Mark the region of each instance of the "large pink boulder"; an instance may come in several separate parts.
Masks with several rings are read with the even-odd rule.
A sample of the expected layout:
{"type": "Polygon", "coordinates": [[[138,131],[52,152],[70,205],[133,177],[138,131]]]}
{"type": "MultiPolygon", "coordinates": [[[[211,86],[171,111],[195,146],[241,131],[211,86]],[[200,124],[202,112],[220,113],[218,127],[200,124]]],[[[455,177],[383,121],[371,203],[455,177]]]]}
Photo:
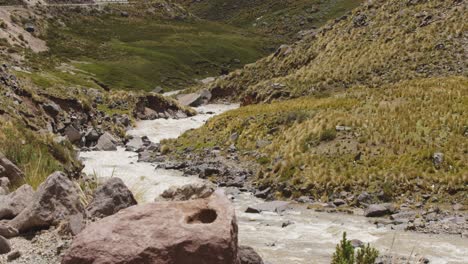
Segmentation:
{"type": "Polygon", "coordinates": [[[62,264],[184,264],[239,264],[238,253],[237,225],[234,208],[224,194],[216,191],[210,198],[178,202],[162,202],[130,207],[90,225],[75,238],[69,250],[62,260],[62,264]]]}

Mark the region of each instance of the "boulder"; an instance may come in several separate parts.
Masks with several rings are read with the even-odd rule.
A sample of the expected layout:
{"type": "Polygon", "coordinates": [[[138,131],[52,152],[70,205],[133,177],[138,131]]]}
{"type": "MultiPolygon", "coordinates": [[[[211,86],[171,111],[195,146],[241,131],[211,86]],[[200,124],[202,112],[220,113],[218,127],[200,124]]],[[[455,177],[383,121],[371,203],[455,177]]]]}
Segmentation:
{"type": "Polygon", "coordinates": [[[387,215],[391,213],[391,211],[388,204],[371,204],[365,211],[365,216],[368,217],[381,217],[387,215]]]}
{"type": "Polygon", "coordinates": [[[24,178],[25,176],[23,172],[12,162],[5,157],[1,152],[0,155],[0,178],[1,178],[5,177],[9,179],[10,183],[14,184],[17,183],[21,182],[24,178]]]}
{"type": "Polygon", "coordinates": [[[263,260],[253,248],[248,246],[240,246],[238,250],[238,254],[240,262],[240,264],[263,264],[263,260]]]}
{"type": "Polygon", "coordinates": [[[264,211],[271,212],[281,213],[287,210],[288,210],[292,209],[291,204],[290,202],[282,201],[273,201],[269,202],[266,202],[254,205],[248,207],[245,212],[248,213],[260,213],[264,211]]]}
{"type": "Polygon", "coordinates": [[[99,132],[96,129],[92,128],[86,132],[85,137],[87,145],[93,144],[94,143],[98,141],[100,136],[99,132]]]}
{"type": "Polygon", "coordinates": [[[54,118],[63,110],[60,107],[60,106],[53,102],[48,102],[50,103],[46,103],[42,106],[44,110],[45,111],[54,118]]]}
{"type": "Polygon", "coordinates": [[[0,236],[2,236],[6,238],[9,238],[18,236],[19,234],[18,230],[5,223],[0,223],[0,236]]]}
{"type": "Polygon", "coordinates": [[[126,151],[141,152],[143,149],[145,143],[142,139],[141,137],[135,137],[128,141],[128,142],[126,145],[126,151]]]}
{"type": "Polygon", "coordinates": [[[182,186],[174,186],[170,188],[162,193],[160,198],[164,200],[177,201],[185,201],[189,200],[198,199],[208,198],[214,192],[216,188],[213,184],[207,183],[193,183],[195,184],[190,184],[182,186]]]}
{"type": "Polygon", "coordinates": [[[208,103],[212,96],[211,94],[208,90],[204,90],[199,93],[183,94],[177,96],[177,99],[180,104],[186,106],[197,107],[204,104],[208,103]]]}
{"type": "Polygon", "coordinates": [[[90,225],[75,238],[69,250],[63,258],[62,264],[120,263],[147,263],[170,264],[239,264],[237,252],[237,225],[234,208],[224,194],[217,192],[209,198],[179,202],[161,202],[135,206],[125,209],[114,215],[102,219],[90,225]]]}
{"type": "Polygon", "coordinates": [[[11,219],[15,217],[19,214],[31,203],[34,193],[34,191],[32,187],[28,185],[23,185],[15,191],[7,195],[0,196],[0,219],[11,219]]]}
{"type": "Polygon", "coordinates": [[[56,172],[51,175],[39,186],[30,203],[19,215],[9,222],[10,225],[15,228],[21,233],[36,228],[45,228],[59,223],[68,220],[71,216],[83,214],[84,210],[83,205],[81,204],[79,192],[75,184],[62,172],[56,172]]]}
{"type": "Polygon", "coordinates": [[[10,244],[8,240],[2,236],[0,236],[0,255],[3,254],[9,253],[11,251],[11,247],[10,244]]]}
{"type": "Polygon", "coordinates": [[[96,150],[101,151],[113,151],[117,150],[117,141],[110,133],[106,132],[99,138],[99,139],[95,147],[96,150]]]}
{"type": "Polygon", "coordinates": [[[64,136],[66,136],[69,140],[70,142],[75,143],[80,142],[82,136],[79,130],[72,125],[70,125],[66,127],[64,131],[64,136]]]}
{"type": "Polygon", "coordinates": [[[95,191],[93,198],[87,208],[88,215],[92,217],[98,217],[100,218],[112,215],[116,213],[121,210],[137,204],[137,202],[131,192],[123,182],[120,178],[112,178],[107,181],[95,191]]]}

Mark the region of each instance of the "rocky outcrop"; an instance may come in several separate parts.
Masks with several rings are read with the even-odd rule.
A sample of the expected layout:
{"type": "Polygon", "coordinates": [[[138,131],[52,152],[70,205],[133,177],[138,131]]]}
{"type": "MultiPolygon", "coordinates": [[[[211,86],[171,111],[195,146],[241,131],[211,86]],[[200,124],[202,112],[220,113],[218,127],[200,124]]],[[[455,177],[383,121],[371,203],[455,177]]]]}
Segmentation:
{"type": "Polygon", "coordinates": [[[365,216],[368,217],[380,217],[391,214],[394,210],[393,210],[391,205],[389,204],[371,204],[365,211],[365,216]]]}
{"type": "Polygon", "coordinates": [[[183,118],[195,114],[195,113],[178,105],[176,101],[158,94],[150,94],[139,98],[134,111],[134,116],[139,119],[144,120],[151,120],[159,118],[183,118]]]}
{"type": "Polygon", "coordinates": [[[99,139],[95,147],[95,150],[100,151],[113,151],[117,150],[117,141],[110,133],[106,132],[105,132],[99,139]]]}
{"type": "Polygon", "coordinates": [[[160,198],[157,199],[175,201],[184,201],[196,199],[208,198],[214,192],[216,187],[212,184],[208,183],[193,183],[195,184],[190,184],[182,186],[175,186],[170,188],[162,193],[160,198]]]}
{"type": "Polygon", "coordinates": [[[14,192],[8,195],[0,196],[0,219],[11,219],[15,217],[19,214],[31,203],[34,193],[34,191],[31,186],[27,185],[23,185],[14,192]]]}
{"type": "Polygon", "coordinates": [[[24,178],[25,176],[23,172],[12,162],[8,159],[6,158],[4,154],[0,153],[0,178],[5,177],[9,179],[9,180],[12,184],[21,182],[24,178]]]}
{"type": "Polygon", "coordinates": [[[181,105],[195,107],[205,104],[209,102],[212,96],[210,91],[206,90],[203,90],[198,93],[185,94],[177,95],[177,99],[181,105]]]}
{"type": "Polygon", "coordinates": [[[40,185],[28,206],[17,216],[8,223],[22,233],[35,228],[45,228],[59,223],[62,221],[70,219],[70,217],[83,214],[84,210],[80,200],[79,192],[75,184],[62,172],[56,172],[51,175],[40,185]]]}
{"type": "Polygon", "coordinates": [[[237,224],[234,209],[230,202],[223,194],[216,192],[210,198],[180,202],[166,202],[154,203],[130,207],[90,225],[77,236],[63,259],[62,264],[123,263],[198,264],[239,264],[237,250],[237,224]]]}
{"type": "Polygon", "coordinates": [[[116,213],[121,210],[137,204],[137,202],[131,192],[123,182],[120,178],[111,178],[101,186],[95,191],[93,199],[87,208],[88,215],[92,217],[96,217],[100,218],[112,215],[116,213]]]}

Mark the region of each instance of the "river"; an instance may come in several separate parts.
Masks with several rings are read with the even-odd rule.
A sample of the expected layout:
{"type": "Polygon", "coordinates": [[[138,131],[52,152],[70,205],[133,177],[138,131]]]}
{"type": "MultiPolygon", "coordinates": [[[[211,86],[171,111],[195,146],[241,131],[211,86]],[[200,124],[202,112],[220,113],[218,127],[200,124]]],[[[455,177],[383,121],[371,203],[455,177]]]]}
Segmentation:
{"type": "MultiPolygon", "coordinates": [[[[468,239],[452,235],[435,235],[423,234],[395,230],[385,227],[378,228],[365,217],[343,214],[320,213],[304,208],[287,212],[280,215],[275,213],[248,214],[244,212],[247,206],[258,203],[263,202],[249,193],[242,193],[233,201],[235,206],[238,219],[240,244],[251,246],[257,250],[267,263],[276,264],[296,264],[329,263],[335,247],[341,238],[342,232],[347,231],[349,239],[358,239],[377,247],[381,253],[392,254],[396,252],[401,255],[413,258],[409,263],[414,263],[418,256],[425,256],[434,264],[455,263],[468,263],[468,239]],[[283,228],[282,224],[289,221],[294,223],[283,228]]],[[[113,177],[120,177],[134,193],[138,200],[143,203],[151,202],[170,186],[178,186],[201,181],[198,177],[183,177],[182,172],[174,170],[157,169],[153,164],[137,162],[139,154],[132,152],[126,152],[122,147],[113,152],[86,152],[80,153],[85,165],[84,173],[93,174],[100,178],[113,177]]],[[[127,133],[136,136],[148,136],[152,142],[158,142],[163,139],[175,138],[188,130],[202,126],[207,120],[215,115],[238,107],[238,105],[207,105],[196,109],[203,114],[183,119],[162,119],[138,122],[135,128],[127,133]]]]}

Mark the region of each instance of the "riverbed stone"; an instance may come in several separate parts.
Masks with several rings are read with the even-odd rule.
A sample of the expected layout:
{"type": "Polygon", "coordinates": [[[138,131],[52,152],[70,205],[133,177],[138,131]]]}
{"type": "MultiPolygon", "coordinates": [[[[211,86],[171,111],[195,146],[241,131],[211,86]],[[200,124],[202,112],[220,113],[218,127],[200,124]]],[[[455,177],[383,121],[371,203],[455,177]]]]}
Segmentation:
{"type": "Polygon", "coordinates": [[[389,204],[371,204],[365,211],[365,216],[368,217],[381,217],[387,215],[391,213],[390,206],[389,204]]]}
{"type": "Polygon", "coordinates": [[[291,204],[290,202],[284,201],[269,201],[271,202],[266,202],[254,205],[248,207],[245,212],[248,213],[260,213],[264,211],[271,212],[281,213],[288,210],[292,209],[291,204]]]}
{"type": "Polygon", "coordinates": [[[99,138],[99,139],[95,147],[96,150],[101,151],[113,151],[117,150],[117,141],[110,133],[106,132],[99,138]]]}
{"type": "Polygon", "coordinates": [[[0,196],[0,219],[11,219],[15,217],[23,211],[31,202],[33,198],[34,192],[33,188],[27,184],[23,185],[15,191],[7,195],[0,196]]]}
{"type": "Polygon", "coordinates": [[[164,191],[161,195],[157,200],[180,201],[184,201],[196,199],[200,199],[207,198],[213,194],[216,188],[216,185],[206,182],[204,183],[197,183],[189,184],[181,186],[174,186],[164,191]]]}
{"type": "Polygon", "coordinates": [[[96,217],[100,218],[112,215],[123,209],[138,204],[132,193],[127,187],[121,179],[115,177],[108,180],[102,185],[97,188],[90,203],[87,208],[88,215],[92,217],[96,217]]]}
{"type": "Polygon", "coordinates": [[[258,253],[251,247],[247,246],[240,246],[238,251],[240,251],[238,253],[240,264],[262,264],[264,263],[262,259],[258,253]]]}
{"type": "Polygon", "coordinates": [[[72,216],[82,214],[84,210],[80,199],[79,192],[74,182],[72,182],[63,172],[55,172],[48,177],[38,188],[27,207],[23,211],[8,223],[15,228],[21,233],[37,228],[46,228],[52,225],[56,225],[62,221],[67,220],[72,216]]]}
{"type": "Polygon", "coordinates": [[[179,202],[161,202],[135,206],[125,209],[114,215],[102,219],[90,225],[75,238],[69,250],[63,258],[62,264],[120,263],[128,263],[215,264],[239,264],[238,258],[237,233],[238,228],[233,206],[221,192],[217,192],[207,199],[202,199],[179,202]]]}
{"type": "Polygon", "coordinates": [[[1,236],[0,236],[0,255],[2,254],[6,254],[10,252],[11,251],[11,247],[9,242],[5,237],[1,236]]]}

